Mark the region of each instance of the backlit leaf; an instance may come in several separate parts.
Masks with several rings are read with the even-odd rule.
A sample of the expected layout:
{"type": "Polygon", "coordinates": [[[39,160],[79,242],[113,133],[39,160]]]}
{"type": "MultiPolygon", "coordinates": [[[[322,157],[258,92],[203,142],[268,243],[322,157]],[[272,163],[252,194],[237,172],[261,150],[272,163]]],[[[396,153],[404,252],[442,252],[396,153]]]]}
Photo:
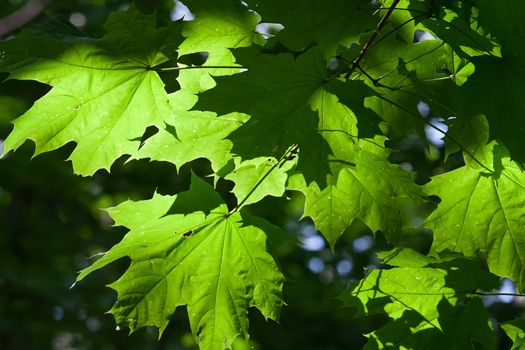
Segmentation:
{"type": "Polygon", "coordinates": [[[118,300],[110,311],[114,316],[118,326],[129,327],[132,332],[144,326],[157,326],[162,332],[166,327],[172,314],[178,306],[186,305],[191,326],[196,341],[202,349],[222,349],[229,348],[236,336],[248,339],[248,307],[257,307],[266,318],[278,319],[282,303],[281,292],[283,278],[272,257],[265,251],[266,237],[263,231],[255,226],[243,224],[242,213],[229,214],[225,205],[221,204],[209,213],[195,212],[188,214],[166,214],[170,207],[186,208],[185,202],[190,201],[193,190],[199,196],[203,196],[206,186],[209,197],[214,194],[211,186],[202,184],[202,180],[193,175],[193,184],[188,193],[178,196],[162,196],[157,194],[150,200],[135,202],[128,201],[108,211],[118,225],[124,224],[131,230],[123,239],[89,267],[80,272],[79,281],[92,272],[116,260],[128,256],[131,260],[130,268],[110,287],[118,292],[118,300]],[[141,216],[129,221],[137,212],[141,212],[141,216]]]}
{"type": "Polygon", "coordinates": [[[439,196],[442,201],[426,221],[424,225],[434,231],[434,240],[433,247],[434,251],[450,250],[460,252],[468,256],[480,255],[486,258],[490,269],[495,274],[513,279],[517,284],[519,289],[523,289],[525,282],[525,237],[524,233],[525,221],[525,174],[518,164],[510,160],[508,155],[499,145],[492,143],[486,147],[486,153],[492,153],[494,159],[493,172],[483,169],[477,170],[466,166],[433,178],[425,187],[426,194],[439,196]]]}
{"type": "Polygon", "coordinates": [[[119,156],[133,153],[138,147],[140,138],[148,126],[164,127],[164,121],[172,118],[173,112],[169,104],[162,80],[154,69],[159,65],[175,57],[175,51],[182,38],[177,33],[177,23],[157,30],[154,17],[141,15],[135,9],[111,15],[106,24],[107,35],[98,41],[82,37],[66,42],[34,32],[27,31],[16,38],[0,43],[0,71],[9,71],[11,79],[36,80],[54,87],[28,111],[14,122],[15,128],[5,142],[5,152],[15,149],[29,139],[35,142],[37,154],[55,149],[73,140],[77,144],[70,158],[76,173],[90,175],[99,169],[108,169],[119,156]]]}

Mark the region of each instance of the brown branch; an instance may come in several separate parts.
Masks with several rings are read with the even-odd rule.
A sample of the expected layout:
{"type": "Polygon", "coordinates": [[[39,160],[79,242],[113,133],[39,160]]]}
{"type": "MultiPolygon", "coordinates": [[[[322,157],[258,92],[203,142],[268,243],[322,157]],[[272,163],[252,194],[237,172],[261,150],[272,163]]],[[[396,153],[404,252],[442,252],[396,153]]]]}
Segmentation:
{"type": "Polygon", "coordinates": [[[6,36],[16,30],[20,28],[30,22],[41,14],[47,5],[51,4],[51,0],[30,0],[28,3],[18,10],[10,15],[1,19],[0,20],[0,37],[6,36]]]}
{"type": "Polygon", "coordinates": [[[363,58],[372,45],[377,36],[381,29],[385,26],[386,22],[391,15],[400,0],[394,0],[391,5],[381,19],[378,24],[375,31],[372,35],[367,41],[363,47],[360,52],[352,62],[349,73],[347,73],[346,78],[348,78],[353,71],[358,67],[360,62],[363,58]]]}

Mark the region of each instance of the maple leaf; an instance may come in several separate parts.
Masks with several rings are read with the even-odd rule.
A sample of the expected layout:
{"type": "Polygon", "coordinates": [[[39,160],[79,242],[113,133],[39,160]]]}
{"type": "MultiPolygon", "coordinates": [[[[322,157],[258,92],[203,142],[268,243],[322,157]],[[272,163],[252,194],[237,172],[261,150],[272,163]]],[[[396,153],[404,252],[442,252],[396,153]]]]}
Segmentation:
{"type": "MultiPolygon", "coordinates": [[[[516,1],[433,2],[402,0],[316,0],[301,2],[286,0],[186,0],[186,4],[196,19],[158,27],[155,17],[139,14],[134,8],[112,14],[104,25],[107,33],[102,39],[89,38],[71,26],[42,33],[27,31],[0,44],[0,69],[12,79],[35,80],[52,86],[50,91],[14,123],[14,130],[5,142],[6,153],[33,139],[37,154],[76,142],[71,158],[76,173],[91,175],[99,169],[107,169],[122,155],[174,163],[177,168],[200,157],[210,161],[214,178],[232,181],[237,206],[231,211],[211,186],[193,174],[190,190],[173,196],[154,195],[152,199],[136,202],[128,201],[108,210],[117,224],[131,229],[125,237],[78,276],[78,280],[116,260],[129,256],[132,265],[112,286],[119,296],[111,311],[119,326],[135,329],[153,324],[163,332],[176,309],[186,304],[193,334],[201,349],[221,349],[231,347],[236,337],[248,339],[248,308],[257,307],[266,318],[279,318],[283,278],[266,246],[290,239],[264,219],[248,214],[244,208],[271,196],[282,196],[287,188],[305,194],[304,215],[310,217],[333,249],[338,239],[358,218],[374,232],[382,231],[390,243],[405,245],[404,229],[419,219],[417,214],[426,208],[426,196],[438,196],[441,201],[423,224],[435,233],[430,257],[405,248],[380,254],[388,268],[369,271],[361,281],[351,283],[343,295],[346,305],[366,314],[380,314],[391,319],[369,335],[366,350],[389,347],[470,349],[474,343],[494,345],[494,332],[476,291],[497,288],[498,276],[512,278],[521,290],[525,284],[524,224],[525,184],[521,139],[525,106],[522,100],[524,75],[523,4],[516,1]],[[445,142],[445,157],[462,150],[466,166],[434,177],[422,190],[405,170],[390,161],[391,147],[403,151],[403,140],[426,139],[424,131],[434,117],[446,118],[449,128],[445,142]],[[280,23],[284,28],[273,36],[260,32],[259,23],[280,23]],[[417,104],[428,103],[431,117],[421,119],[417,104]],[[417,41],[417,30],[435,34],[435,40],[417,41]],[[485,259],[492,274],[465,256],[485,259]],[[494,136],[508,144],[514,161],[501,143],[489,142],[494,136]],[[205,62],[185,65],[198,56],[205,62]],[[474,325],[465,330],[462,323],[474,325]]],[[[502,326],[517,348],[523,344],[523,323],[515,320],[502,326]]],[[[6,115],[13,115],[25,106],[0,96],[6,115]]]]}
{"type": "Polygon", "coordinates": [[[525,177],[522,168],[516,163],[511,161],[507,152],[499,145],[492,143],[485,147],[485,154],[492,154],[493,167],[477,169],[466,166],[435,177],[425,187],[425,192],[430,195],[438,195],[441,201],[437,208],[427,219],[423,226],[431,228],[434,232],[433,250],[441,251],[446,249],[463,253],[467,256],[475,256],[479,254],[486,257],[490,269],[493,273],[513,279],[521,290],[525,284],[525,240],[523,232],[525,225],[525,217],[523,210],[525,206],[525,177]]]}
{"type": "MultiPolygon", "coordinates": [[[[438,40],[429,40],[417,43],[407,42],[393,35],[375,43],[376,48],[368,53],[358,69],[354,74],[364,80],[366,84],[376,91],[375,95],[366,97],[363,105],[373,111],[383,119],[388,127],[386,131],[391,138],[404,137],[408,130],[417,132],[424,138],[424,131],[425,121],[421,118],[417,108],[418,103],[425,102],[430,106],[432,113],[439,115],[448,115],[453,114],[459,95],[457,85],[447,72],[454,71],[456,64],[452,50],[445,42],[438,40]]],[[[348,54],[343,53],[343,57],[347,56],[350,60],[354,54],[351,50],[348,54]]],[[[339,89],[340,96],[346,95],[344,91],[339,89]]]]}
{"type": "MultiPolygon", "coordinates": [[[[461,140],[461,145],[465,159],[465,163],[474,168],[478,169],[482,169],[484,164],[490,164],[492,160],[491,152],[486,153],[486,146],[489,140],[489,128],[487,119],[482,115],[477,115],[467,118],[461,118],[453,120],[450,124],[447,134],[448,137],[454,140],[461,140]]],[[[445,148],[447,156],[455,152],[461,151],[457,143],[447,143],[445,148]]]]}
{"type": "Polygon", "coordinates": [[[256,26],[260,19],[258,15],[238,1],[226,0],[192,0],[184,2],[196,18],[192,21],[183,22],[182,33],[185,38],[178,49],[179,56],[199,52],[206,54],[206,61],[201,67],[210,67],[205,69],[188,69],[180,71],[177,79],[182,89],[196,93],[212,88],[217,84],[211,76],[231,75],[239,71],[230,67],[235,65],[235,59],[230,49],[246,47],[256,44],[264,44],[265,40],[261,34],[257,32],[256,26]],[[211,66],[220,68],[210,68],[211,66]]]}
{"type": "Polygon", "coordinates": [[[480,298],[475,298],[452,305],[444,297],[437,306],[439,313],[439,322],[443,325],[443,329],[439,329],[429,324],[418,314],[411,310],[404,311],[402,318],[390,321],[377,330],[367,335],[369,339],[363,350],[390,348],[390,344],[396,344],[399,348],[414,349],[422,348],[436,350],[445,349],[478,349],[477,344],[484,344],[487,349],[494,349],[496,337],[487,312],[480,298]]]}
{"type": "Polygon", "coordinates": [[[232,151],[245,159],[255,158],[262,155],[273,156],[281,156],[291,144],[298,143],[301,150],[300,165],[310,153],[317,154],[319,149],[318,144],[324,142],[317,132],[317,117],[308,102],[321,86],[326,73],[321,53],[317,50],[313,49],[301,55],[295,60],[291,54],[275,55],[263,54],[252,47],[234,51],[238,63],[248,68],[246,72],[227,77],[216,77],[217,87],[200,94],[195,110],[214,111],[220,115],[235,112],[248,113],[252,118],[228,137],[235,144],[232,151]],[[263,139],[258,135],[264,135],[263,139]]]}
{"type": "Polygon", "coordinates": [[[165,130],[160,130],[153,136],[146,140],[140,150],[132,155],[132,159],[148,158],[153,160],[168,161],[179,167],[188,161],[202,157],[210,160],[213,168],[216,172],[226,165],[231,158],[232,142],[224,138],[246,122],[250,117],[236,112],[219,116],[213,112],[187,111],[195,105],[197,98],[195,94],[216,86],[213,76],[231,75],[240,71],[235,66],[235,60],[230,49],[249,46],[255,43],[264,44],[264,39],[255,29],[260,17],[239,2],[228,0],[214,1],[196,0],[184,2],[195,16],[195,20],[182,23],[182,35],[186,37],[177,49],[179,56],[199,52],[206,56],[206,62],[201,66],[181,66],[177,79],[181,89],[169,96],[170,103],[177,117],[165,121],[169,125],[165,130]]]}
{"type": "Polygon", "coordinates": [[[81,271],[78,282],[92,272],[122,257],[130,256],[131,265],[121,278],[109,286],[118,292],[118,300],[110,311],[114,316],[118,326],[128,326],[132,332],[141,327],[150,325],[159,327],[162,332],[168,324],[170,317],[178,306],[186,305],[192,331],[199,346],[205,349],[220,349],[229,348],[236,336],[248,339],[248,307],[257,307],[266,318],[278,319],[282,303],[281,294],[283,278],[273,259],[266,251],[266,236],[262,230],[252,225],[245,225],[241,213],[230,213],[212,187],[196,176],[193,175],[190,190],[177,196],[163,196],[156,194],[152,199],[138,202],[127,201],[108,211],[118,225],[124,225],[131,230],[123,239],[89,267],[81,271]],[[212,208],[208,214],[199,211],[188,214],[165,214],[180,208],[187,210],[200,201],[207,201],[208,208],[212,208]]]}
{"type": "Polygon", "coordinates": [[[169,95],[169,100],[176,117],[166,121],[168,127],[160,130],[144,142],[140,149],[133,153],[130,159],[139,159],[148,158],[152,160],[171,162],[179,168],[189,161],[200,158],[207,158],[211,163],[212,169],[216,172],[226,166],[233,156],[230,151],[233,145],[231,141],[226,139],[229,134],[244,124],[250,117],[239,113],[231,113],[227,115],[218,116],[212,112],[188,111],[198,98],[186,90],[180,90],[169,95]]]}
{"type": "Polygon", "coordinates": [[[229,52],[228,48],[234,48],[250,46],[254,43],[264,44],[264,40],[261,34],[257,33],[256,26],[260,19],[257,13],[251,11],[245,6],[237,1],[227,0],[187,0],[185,3],[196,17],[194,21],[190,21],[185,24],[183,31],[183,35],[187,38],[183,43],[179,49],[180,54],[203,51],[207,52],[211,55],[220,55],[229,52]]]}
{"type": "Polygon", "coordinates": [[[523,151],[522,136],[525,129],[525,120],[524,116],[525,104],[523,97],[523,82],[525,78],[525,69],[523,69],[523,63],[525,59],[525,48],[524,41],[525,25],[520,15],[525,9],[524,2],[504,0],[494,3],[484,0],[479,2],[479,24],[489,31],[492,36],[496,39],[501,47],[501,54],[491,54],[473,58],[472,61],[475,66],[475,71],[466,83],[461,87],[462,107],[459,116],[464,117],[480,114],[485,115],[489,122],[491,138],[502,141],[509,150],[513,159],[520,161],[525,161],[525,152],[523,151]]]}
{"type": "MultiPolygon", "coordinates": [[[[243,126],[238,128],[227,138],[233,142],[232,152],[240,155],[244,159],[256,158],[262,155],[276,156],[284,154],[290,145],[298,143],[300,150],[298,168],[303,174],[308,183],[314,181],[324,188],[332,171],[336,177],[342,165],[352,161],[351,147],[357,140],[356,118],[351,108],[364,109],[361,101],[354,101],[348,106],[343,105],[334,95],[325,89],[327,72],[320,50],[314,48],[300,55],[295,59],[291,54],[269,55],[252,48],[234,50],[237,62],[248,68],[247,71],[231,76],[216,78],[217,87],[199,94],[199,100],[194,108],[198,110],[213,111],[220,115],[235,112],[247,113],[251,117],[243,126]],[[262,139],[259,135],[266,135],[262,139]]],[[[352,84],[353,89],[368,89],[365,85],[352,84]]]]}
{"type": "Polygon", "coordinates": [[[225,179],[233,181],[235,185],[232,191],[238,199],[239,210],[243,206],[258,202],[263,198],[269,195],[279,197],[284,194],[287,177],[286,173],[292,166],[292,162],[282,162],[272,158],[261,157],[238,163],[233,172],[225,176],[225,179]]]}
{"type": "Polygon", "coordinates": [[[382,348],[376,344],[392,342],[409,346],[423,342],[431,344],[431,340],[441,340],[440,344],[449,342],[456,346],[460,343],[469,345],[472,338],[492,340],[487,313],[478,297],[464,308],[459,300],[475,290],[490,290],[498,286],[499,280],[496,276],[482,270],[477,262],[466,260],[462,257],[453,255],[440,258],[424,256],[410,249],[396,249],[378,254],[386,264],[394,267],[390,269],[378,269],[370,271],[365,278],[358,282],[351,283],[341,296],[345,306],[357,309],[358,313],[364,312],[371,314],[384,312],[393,320],[371,335],[372,342],[367,345],[367,349],[382,348]],[[458,332],[451,324],[454,319],[457,323],[458,317],[463,318],[474,319],[485,332],[460,333],[457,338],[450,339],[450,334],[458,332]]]}
{"type": "Polygon", "coordinates": [[[525,344],[525,319],[516,319],[501,324],[501,327],[510,338],[512,339],[513,343],[511,350],[517,350],[522,349],[525,344]]]}
{"type": "Polygon", "coordinates": [[[407,32],[411,39],[416,28],[428,33],[432,33],[435,38],[446,38],[447,45],[451,46],[458,55],[471,57],[483,55],[497,55],[499,52],[499,46],[493,39],[489,33],[481,27],[478,19],[479,11],[473,11],[473,6],[456,3],[451,3],[446,8],[442,8],[433,3],[415,2],[407,0],[401,0],[398,6],[401,8],[408,7],[411,11],[400,11],[394,15],[403,20],[410,20],[411,16],[415,17],[414,20],[417,24],[407,32]]]}
{"type": "Polygon", "coordinates": [[[69,158],[72,162],[75,172],[84,175],[90,175],[99,169],[108,169],[115,160],[122,155],[133,153],[138,147],[140,138],[148,126],[164,127],[164,121],[172,117],[172,112],[162,80],[154,70],[157,66],[175,57],[177,46],[182,40],[176,23],[157,29],[154,17],[142,15],[132,8],[126,12],[111,14],[105,26],[108,33],[103,39],[95,40],[84,37],[69,37],[67,41],[26,30],[14,39],[0,44],[0,71],[10,72],[9,79],[35,80],[51,85],[51,91],[35,103],[31,109],[14,121],[15,128],[6,140],[4,153],[17,148],[28,139],[35,141],[35,154],[53,150],[73,140],[77,145],[69,158]]]}
{"type": "Polygon", "coordinates": [[[353,43],[357,43],[362,32],[374,29],[377,20],[370,14],[376,9],[371,6],[367,8],[369,2],[365,0],[319,0],[304,2],[299,2],[291,0],[277,0],[257,1],[247,0],[247,4],[261,15],[263,23],[279,23],[284,27],[273,39],[280,42],[293,51],[305,51],[314,43],[319,45],[325,57],[329,58],[334,56],[339,45],[347,46],[353,43]]]}
{"type": "Polygon", "coordinates": [[[424,202],[424,196],[422,191],[412,180],[409,173],[398,166],[390,164],[382,157],[360,149],[355,154],[356,168],[346,167],[340,172],[336,183],[322,190],[314,183],[307,188],[296,183],[291,184],[294,189],[302,191],[306,196],[305,211],[304,215],[312,218],[317,228],[324,236],[332,247],[340,237],[355,219],[360,219],[374,231],[382,230],[390,240],[396,241],[411,212],[424,202]]]}

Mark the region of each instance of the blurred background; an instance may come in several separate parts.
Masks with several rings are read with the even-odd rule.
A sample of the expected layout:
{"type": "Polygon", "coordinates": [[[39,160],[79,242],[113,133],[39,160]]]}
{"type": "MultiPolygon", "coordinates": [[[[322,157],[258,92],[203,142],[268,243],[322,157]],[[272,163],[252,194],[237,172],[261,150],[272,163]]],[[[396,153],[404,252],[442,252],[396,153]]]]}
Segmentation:
{"type": "MultiPolygon", "coordinates": [[[[159,162],[134,161],[124,166],[122,158],[111,168],[111,175],[99,170],[92,179],[73,175],[71,166],[66,160],[74,145],[31,159],[34,147],[29,141],[23,147],[0,160],[0,350],[42,349],[64,350],[83,349],[111,350],[118,349],[195,349],[184,308],[179,308],[159,342],[156,329],[142,329],[129,336],[126,330],[117,331],[112,316],[105,313],[115,301],[115,293],[104,286],[116,280],[130,261],[120,261],[95,273],[84,282],[70,289],[79,270],[89,265],[89,256],[108,249],[123,237],[125,229],[112,227],[112,221],[102,209],[129,199],[137,200],[150,198],[155,190],[162,194],[173,194],[189,188],[190,168],[203,177],[211,172],[209,163],[201,159],[176,170],[172,164],[159,162]]],[[[361,349],[367,339],[362,335],[382,325],[386,320],[381,317],[354,319],[351,310],[341,308],[337,297],[349,282],[363,277],[366,270],[376,267],[378,262],[373,252],[389,248],[380,233],[374,237],[364,224],[356,222],[337,244],[333,253],[308,220],[301,220],[302,195],[288,192],[288,198],[268,198],[249,209],[286,229],[292,239],[275,247],[275,256],[287,279],[284,289],[286,303],[280,324],[266,320],[256,311],[250,312],[252,344],[256,349],[361,349]]],[[[80,30],[94,36],[104,35],[101,25],[109,12],[128,7],[130,2],[114,0],[72,1],[67,0],[43,1],[1,0],[0,5],[0,31],[5,30],[4,40],[17,33],[18,27],[5,19],[19,15],[30,6],[45,5],[45,11],[39,10],[22,18],[38,23],[43,19],[42,13],[69,22],[80,30]]],[[[425,183],[430,176],[461,165],[463,160],[453,156],[443,165],[442,135],[437,135],[429,129],[426,138],[416,135],[399,141],[392,147],[401,150],[391,156],[391,161],[412,172],[418,184],[425,183]]],[[[27,81],[5,81],[0,84],[0,145],[12,128],[11,121],[20,115],[49,90],[49,86],[27,81]]],[[[483,299],[495,323],[523,314],[523,301],[514,297],[491,296],[483,299]]],[[[137,6],[146,13],[157,7],[160,20],[193,19],[186,7],[178,1],[145,1],[137,1],[137,6]]],[[[422,229],[407,233],[404,244],[422,252],[428,251],[432,235],[422,229]]],[[[231,183],[220,182],[219,189],[226,200],[231,200],[231,183]]],[[[514,287],[511,281],[503,280],[502,291],[513,292],[514,287]]],[[[509,339],[500,333],[501,349],[509,347],[509,339]]],[[[428,106],[420,105],[420,113],[424,115],[428,106]]],[[[236,349],[246,349],[247,345],[238,343],[236,349]]],[[[424,212],[414,216],[415,221],[420,220],[424,212]]],[[[0,74],[0,82],[7,76],[0,74]]]]}

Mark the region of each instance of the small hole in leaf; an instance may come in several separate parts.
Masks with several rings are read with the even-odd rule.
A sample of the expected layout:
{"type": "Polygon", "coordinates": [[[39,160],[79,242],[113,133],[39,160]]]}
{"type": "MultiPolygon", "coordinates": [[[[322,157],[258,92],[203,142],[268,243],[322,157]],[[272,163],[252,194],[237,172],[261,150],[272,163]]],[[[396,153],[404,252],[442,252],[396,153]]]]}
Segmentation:
{"type": "Polygon", "coordinates": [[[436,40],[436,36],[435,38],[431,33],[418,29],[416,31],[415,29],[414,35],[413,42],[416,43],[422,42],[428,40],[436,40]]]}

